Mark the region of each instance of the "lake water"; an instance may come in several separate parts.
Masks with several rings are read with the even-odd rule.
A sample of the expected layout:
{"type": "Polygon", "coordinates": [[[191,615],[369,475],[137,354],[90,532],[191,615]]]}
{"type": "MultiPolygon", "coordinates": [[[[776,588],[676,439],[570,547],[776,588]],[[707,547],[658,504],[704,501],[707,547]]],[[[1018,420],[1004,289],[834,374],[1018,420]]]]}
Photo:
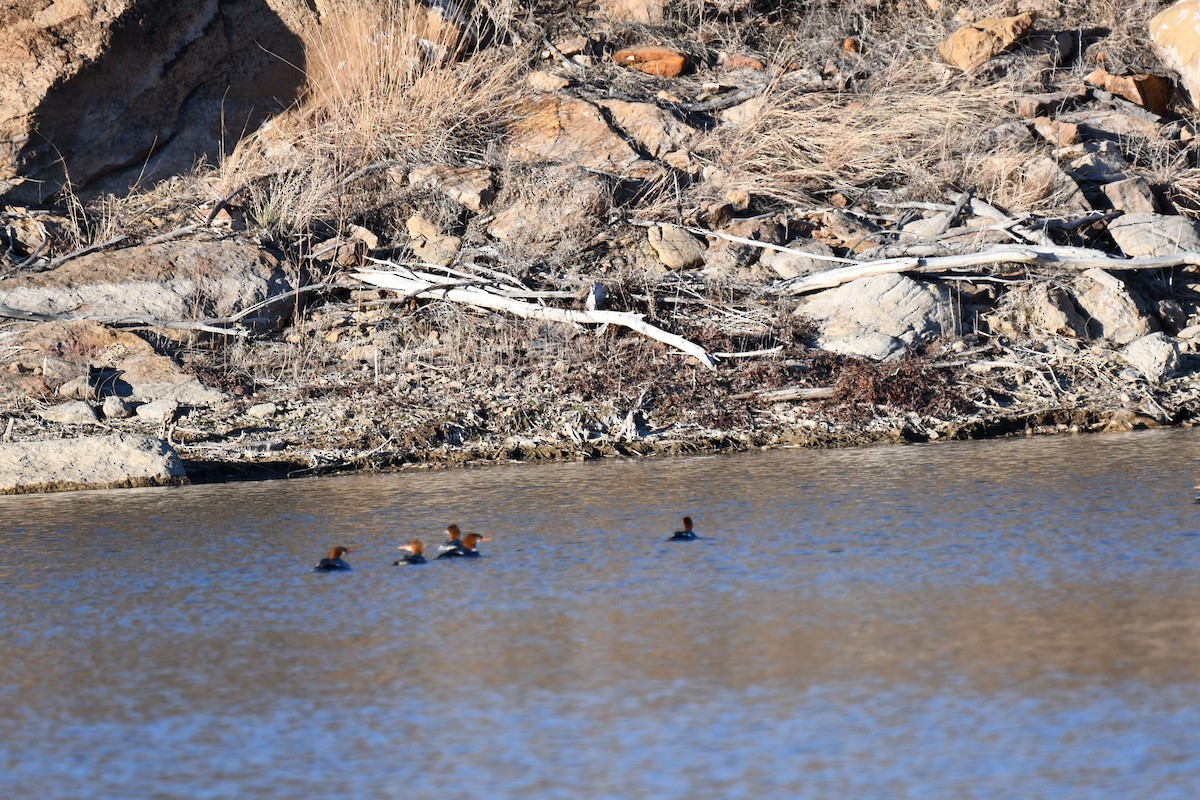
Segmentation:
{"type": "Polygon", "coordinates": [[[0,795],[41,800],[96,798],[622,798],[1195,798],[1200,790],[1200,506],[1192,505],[1200,431],[1160,432],[469,470],[0,499],[0,795]],[[482,558],[395,568],[396,546],[418,535],[432,546],[451,521],[491,535],[482,558]],[[349,574],[313,574],[311,565],[335,543],[353,547],[349,574]],[[694,516],[701,541],[667,544],[683,513],[694,516]]]}

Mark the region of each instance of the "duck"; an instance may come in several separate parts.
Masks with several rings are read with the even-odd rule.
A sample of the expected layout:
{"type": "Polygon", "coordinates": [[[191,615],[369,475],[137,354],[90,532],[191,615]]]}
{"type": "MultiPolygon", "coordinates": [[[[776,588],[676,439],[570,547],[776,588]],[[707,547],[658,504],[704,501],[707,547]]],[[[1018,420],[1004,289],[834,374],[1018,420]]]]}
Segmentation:
{"type": "Polygon", "coordinates": [[[477,549],[479,542],[490,541],[490,537],[485,537],[477,533],[467,533],[461,540],[456,549],[445,549],[439,554],[438,558],[468,557],[479,557],[480,554],[477,549]]]}
{"type": "Polygon", "coordinates": [[[341,556],[353,552],[345,546],[338,546],[331,549],[327,557],[321,559],[319,563],[314,567],[314,572],[326,572],[350,570],[350,566],[341,556]]]}
{"type": "Polygon", "coordinates": [[[450,552],[456,555],[460,555],[462,546],[460,527],[456,524],[451,524],[444,530],[449,540],[438,547],[439,554],[438,558],[446,557],[450,552]]]}
{"type": "Polygon", "coordinates": [[[424,546],[422,540],[414,540],[407,544],[398,548],[403,551],[408,551],[402,556],[392,564],[396,566],[419,564],[425,564],[426,560],[423,555],[424,546]]]}
{"type": "Polygon", "coordinates": [[[698,537],[693,530],[693,522],[690,516],[685,516],[682,518],[683,526],[683,530],[674,532],[668,539],[668,541],[689,541],[694,540],[698,537]]]}

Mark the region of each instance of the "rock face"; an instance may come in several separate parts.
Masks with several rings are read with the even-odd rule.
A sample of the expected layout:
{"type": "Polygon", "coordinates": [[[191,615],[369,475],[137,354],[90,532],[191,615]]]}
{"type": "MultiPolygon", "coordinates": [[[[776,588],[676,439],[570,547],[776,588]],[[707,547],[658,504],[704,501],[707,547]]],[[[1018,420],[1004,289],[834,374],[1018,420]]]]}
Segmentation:
{"type": "Polygon", "coordinates": [[[857,280],[822,293],[801,303],[794,313],[812,318],[820,327],[819,346],[833,352],[876,360],[883,360],[898,356],[908,347],[930,341],[954,329],[952,304],[945,291],[931,284],[923,283],[899,274],[891,274],[857,280]]]}
{"type": "Polygon", "coordinates": [[[106,436],[7,444],[0,444],[0,494],[51,492],[73,490],[175,485],[186,482],[186,472],[180,458],[167,443],[154,437],[115,434],[106,436]]]}
{"type": "Polygon", "coordinates": [[[222,138],[222,118],[228,145],[295,99],[302,81],[306,53],[297,31],[317,17],[313,5],[295,0],[206,1],[181,5],[143,0],[97,0],[87,3],[49,3],[38,0],[14,0],[0,10],[0,198],[36,200],[54,193],[64,182],[62,158],[74,187],[87,186],[110,174],[114,177],[104,188],[123,188],[140,175],[151,180],[191,166],[199,156],[214,160],[222,138]]]}
{"type": "Polygon", "coordinates": [[[1200,99],[1200,0],[1183,0],[1165,9],[1151,19],[1149,26],[1150,35],[1164,61],[1179,72],[1182,84],[1190,95],[1194,106],[1200,99]]]}

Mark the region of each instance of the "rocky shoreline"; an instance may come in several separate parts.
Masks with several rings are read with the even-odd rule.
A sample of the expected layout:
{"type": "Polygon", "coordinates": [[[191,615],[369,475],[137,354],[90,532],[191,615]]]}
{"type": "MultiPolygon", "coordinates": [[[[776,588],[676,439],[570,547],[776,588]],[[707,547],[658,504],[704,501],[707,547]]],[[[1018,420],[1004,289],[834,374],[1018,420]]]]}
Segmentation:
{"type": "MultiPolygon", "coordinates": [[[[220,162],[114,196],[112,172],[32,201],[48,166],[34,147],[0,168],[0,493],[81,487],[74,448],[168,447],[194,481],[800,446],[820,447],[1192,425],[1200,408],[1200,150],[1188,92],[1194,77],[1162,20],[1105,17],[1112,9],[1018,2],[1002,17],[971,5],[914,4],[922,25],[907,25],[879,5],[855,16],[833,1],[814,10],[765,14],[751,2],[704,8],[699,18],[650,1],[578,5],[505,18],[491,5],[453,19],[441,4],[387,4],[369,21],[336,6],[304,24],[279,11],[310,57],[305,100],[245,137],[220,162]],[[335,40],[360,72],[331,74],[318,56],[335,40]],[[388,59],[365,31],[388,31],[388,59]],[[1138,47],[1151,29],[1158,51],[1138,47]]],[[[158,465],[114,480],[96,468],[96,486],[179,481],[178,473],[158,465]]],[[[121,63],[123,37],[99,34],[96,62],[121,63]]],[[[49,28],[6,27],[13,41],[58,30],[49,28]]],[[[105,25],[124,25],[117,3],[105,25]]]]}

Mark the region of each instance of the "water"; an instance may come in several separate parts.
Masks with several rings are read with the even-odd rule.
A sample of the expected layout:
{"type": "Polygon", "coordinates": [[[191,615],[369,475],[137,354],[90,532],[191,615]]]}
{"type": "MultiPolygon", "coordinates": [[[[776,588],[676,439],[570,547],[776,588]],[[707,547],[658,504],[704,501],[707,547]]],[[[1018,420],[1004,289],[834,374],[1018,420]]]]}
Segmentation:
{"type": "Polygon", "coordinates": [[[1200,432],[1170,432],[511,468],[0,499],[0,783],[2,797],[71,798],[1045,798],[1194,798],[1200,783],[1200,507],[1190,504],[1200,432]],[[396,546],[418,535],[433,545],[449,521],[492,534],[482,558],[394,569],[396,546]],[[313,574],[309,567],[335,543],[353,547],[351,574],[313,574]],[[701,541],[666,544],[684,512],[695,517],[701,541]]]}

